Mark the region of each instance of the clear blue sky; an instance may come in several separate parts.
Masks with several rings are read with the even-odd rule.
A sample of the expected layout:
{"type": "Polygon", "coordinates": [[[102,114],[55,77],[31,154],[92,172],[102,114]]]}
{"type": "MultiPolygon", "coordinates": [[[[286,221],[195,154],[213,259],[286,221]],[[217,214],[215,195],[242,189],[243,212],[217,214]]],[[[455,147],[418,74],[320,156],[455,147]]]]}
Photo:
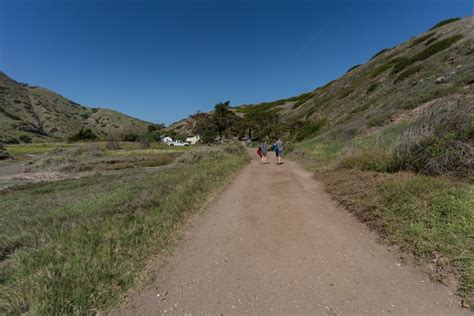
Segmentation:
{"type": "Polygon", "coordinates": [[[336,0],[318,1],[288,0],[284,1],[234,0],[148,0],[0,0],[0,69],[16,80],[49,88],[79,103],[90,106],[111,108],[149,121],[171,123],[199,110],[206,111],[219,101],[230,100],[232,105],[274,100],[299,94],[313,89],[341,75],[353,65],[365,62],[380,49],[396,45],[426,30],[439,21],[447,18],[474,14],[474,0],[336,0]]]}

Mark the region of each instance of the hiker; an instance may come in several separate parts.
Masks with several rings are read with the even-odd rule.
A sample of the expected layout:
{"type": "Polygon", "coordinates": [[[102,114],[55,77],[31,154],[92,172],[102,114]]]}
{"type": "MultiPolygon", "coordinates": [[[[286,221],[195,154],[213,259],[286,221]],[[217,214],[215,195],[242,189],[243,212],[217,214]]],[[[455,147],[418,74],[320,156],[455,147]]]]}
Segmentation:
{"type": "Polygon", "coordinates": [[[279,139],[273,144],[272,148],[274,149],[277,160],[277,164],[281,164],[281,159],[283,151],[283,142],[279,139]]]}
{"type": "Polygon", "coordinates": [[[262,163],[266,163],[268,150],[268,146],[265,140],[260,146],[260,151],[262,163]]]}

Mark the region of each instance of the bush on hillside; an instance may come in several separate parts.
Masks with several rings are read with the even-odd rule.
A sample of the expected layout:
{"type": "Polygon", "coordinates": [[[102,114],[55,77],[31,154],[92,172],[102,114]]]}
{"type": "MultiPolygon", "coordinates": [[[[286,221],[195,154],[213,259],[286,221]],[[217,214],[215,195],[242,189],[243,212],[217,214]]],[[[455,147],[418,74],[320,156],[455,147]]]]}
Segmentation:
{"type": "Polygon", "coordinates": [[[295,142],[299,142],[312,136],[315,136],[320,130],[324,124],[323,120],[316,122],[305,121],[303,122],[299,122],[291,128],[291,130],[290,134],[292,138],[295,142]]]}
{"type": "Polygon", "coordinates": [[[442,26],[445,25],[452,23],[461,19],[462,18],[456,17],[454,18],[452,18],[446,19],[442,21],[441,21],[432,27],[430,30],[432,30],[442,26]]]}
{"type": "Polygon", "coordinates": [[[448,48],[453,44],[463,38],[463,34],[458,34],[453,36],[452,36],[436,42],[412,57],[400,57],[392,70],[392,74],[398,73],[408,66],[418,61],[422,61],[426,59],[439,52],[448,48]]]}
{"type": "Polygon", "coordinates": [[[358,65],[355,65],[347,70],[346,73],[348,73],[357,68],[361,66],[361,64],[356,64],[358,65]]]}
{"type": "Polygon", "coordinates": [[[140,147],[143,149],[149,149],[151,147],[151,143],[149,138],[145,137],[141,137],[143,138],[140,138],[140,147]]]}
{"type": "Polygon", "coordinates": [[[128,133],[123,136],[123,141],[130,142],[134,142],[138,140],[138,135],[133,133],[128,133]]]}
{"type": "Polygon", "coordinates": [[[413,47],[429,39],[435,35],[437,33],[433,32],[428,34],[427,34],[418,38],[417,38],[414,40],[413,41],[409,47],[413,47]]]}
{"type": "Polygon", "coordinates": [[[378,66],[368,73],[371,78],[372,78],[376,77],[382,73],[383,73],[392,67],[394,63],[391,61],[389,62],[388,62],[379,66],[378,66]]]}
{"type": "Polygon", "coordinates": [[[314,93],[309,92],[311,93],[306,93],[299,96],[296,103],[293,105],[292,109],[295,109],[299,107],[303,104],[305,103],[314,96],[314,93]]]}
{"type": "Polygon", "coordinates": [[[419,72],[422,68],[422,65],[417,65],[402,72],[398,75],[394,82],[394,84],[395,84],[402,81],[406,79],[412,75],[419,72]]]}
{"type": "Polygon", "coordinates": [[[440,38],[438,37],[433,37],[429,39],[425,42],[425,46],[427,46],[431,44],[440,38]]]}
{"type": "Polygon", "coordinates": [[[474,176],[474,154],[473,150],[474,136],[474,105],[469,104],[446,110],[441,107],[427,112],[419,122],[411,127],[401,138],[394,152],[394,168],[418,172],[429,175],[445,175],[449,174],[468,178],[474,176]]]}
{"type": "Polygon", "coordinates": [[[371,60],[384,53],[390,50],[390,48],[385,48],[381,50],[375,54],[373,56],[371,59],[371,60]]]}
{"type": "Polygon", "coordinates": [[[4,142],[6,144],[20,144],[20,142],[17,138],[11,137],[7,138],[4,142]]]}
{"type": "Polygon", "coordinates": [[[371,83],[367,89],[366,94],[370,94],[372,92],[379,86],[379,82],[375,82],[371,83]]]}
{"type": "Polygon", "coordinates": [[[21,135],[20,137],[19,135],[19,140],[24,143],[30,143],[32,142],[32,138],[29,136],[25,135],[21,135]]]}
{"type": "Polygon", "coordinates": [[[78,133],[68,138],[69,141],[74,141],[89,140],[93,140],[97,139],[97,136],[93,133],[91,129],[81,129],[78,133]]]}
{"type": "Polygon", "coordinates": [[[201,142],[205,144],[213,143],[217,137],[218,136],[217,131],[216,131],[212,129],[208,129],[204,131],[201,137],[201,142]]]}
{"type": "Polygon", "coordinates": [[[13,158],[11,156],[6,149],[5,149],[3,144],[1,142],[0,145],[0,160],[5,160],[13,158]]]}

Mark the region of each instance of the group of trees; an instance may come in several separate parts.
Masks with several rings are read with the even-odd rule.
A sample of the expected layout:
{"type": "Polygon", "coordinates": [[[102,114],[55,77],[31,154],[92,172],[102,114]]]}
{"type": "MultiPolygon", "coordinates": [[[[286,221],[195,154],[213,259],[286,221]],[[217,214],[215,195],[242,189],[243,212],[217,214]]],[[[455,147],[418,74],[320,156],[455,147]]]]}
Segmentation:
{"type": "Polygon", "coordinates": [[[268,136],[269,138],[274,139],[280,137],[287,132],[287,128],[280,121],[277,113],[270,111],[254,111],[244,112],[243,117],[238,115],[231,109],[229,101],[217,103],[212,113],[206,113],[198,112],[190,117],[194,120],[193,133],[200,134],[202,143],[212,143],[215,139],[232,138],[237,137],[239,138],[246,137],[252,140],[258,140],[268,136]]]}
{"type": "MultiPolygon", "coordinates": [[[[160,132],[166,127],[162,124],[149,124],[147,127],[147,133],[140,134],[130,133],[124,133],[117,131],[112,132],[108,136],[108,140],[112,139],[117,142],[122,141],[133,142],[140,141],[144,139],[151,140],[160,140],[160,132]]],[[[80,131],[68,138],[68,141],[76,141],[91,140],[95,140],[99,138],[91,129],[87,128],[82,128],[80,131]]]]}

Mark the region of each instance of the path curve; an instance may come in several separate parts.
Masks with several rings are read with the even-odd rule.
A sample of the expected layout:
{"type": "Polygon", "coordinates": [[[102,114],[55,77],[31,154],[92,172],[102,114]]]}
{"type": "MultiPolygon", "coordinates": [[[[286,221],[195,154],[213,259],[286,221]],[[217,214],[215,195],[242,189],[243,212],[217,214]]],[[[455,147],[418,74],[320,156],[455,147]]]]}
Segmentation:
{"type": "Polygon", "coordinates": [[[448,287],[430,281],[427,275],[410,265],[404,265],[394,251],[377,242],[377,236],[345,210],[337,206],[310,173],[290,161],[280,166],[274,163],[263,165],[254,159],[204,212],[193,218],[183,238],[165,263],[157,263],[157,271],[153,282],[130,296],[126,305],[112,313],[116,315],[201,314],[221,315],[246,313],[256,315],[277,314],[351,315],[355,314],[442,315],[470,315],[468,311],[460,308],[459,300],[448,287]]]}

